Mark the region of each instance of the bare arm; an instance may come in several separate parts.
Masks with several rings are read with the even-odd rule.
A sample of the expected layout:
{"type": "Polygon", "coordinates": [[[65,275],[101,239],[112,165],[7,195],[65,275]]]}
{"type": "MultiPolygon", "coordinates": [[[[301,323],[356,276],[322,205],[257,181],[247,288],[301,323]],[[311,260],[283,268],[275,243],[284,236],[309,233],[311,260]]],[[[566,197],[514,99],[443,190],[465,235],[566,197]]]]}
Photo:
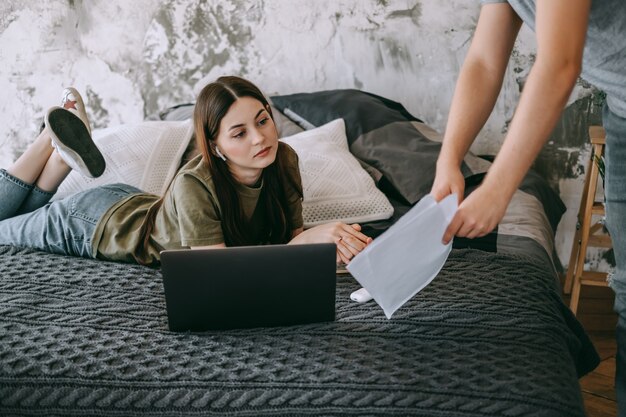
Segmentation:
{"type": "MultiPolygon", "coordinates": [[[[288,244],[324,243],[323,242],[335,243],[337,246],[337,260],[346,263],[368,245],[373,240],[359,232],[361,227],[357,224],[348,225],[340,222],[334,222],[314,227],[306,231],[301,227],[292,231],[292,238],[288,244]]],[[[191,247],[192,250],[203,249],[219,249],[227,247],[224,243],[215,245],[191,247]]]]}
{"type": "Polygon", "coordinates": [[[522,22],[518,16],[507,3],[489,4],[482,7],[477,27],[470,47],[460,73],[451,106],[439,162],[444,163],[451,163],[459,167],[470,146],[488,118],[496,102],[503,80],[509,58],[522,22]]]}
{"type": "MultiPolygon", "coordinates": [[[[537,0],[536,26],[538,47],[536,59],[525,86],[504,144],[481,186],[470,195],[461,205],[444,236],[443,241],[447,242],[455,235],[472,238],[484,235],[492,230],[502,218],[511,198],[557,122],[568,97],[580,72],[590,4],[590,0],[537,0]]],[[[483,10],[491,7],[495,8],[497,5],[483,6],[483,10]]]]}
{"type": "Polygon", "coordinates": [[[504,144],[487,176],[486,183],[494,187],[500,187],[509,200],[517,188],[555,126],[581,70],[590,0],[546,0],[537,2],[536,32],[538,41],[537,58],[526,83],[504,144]]]}

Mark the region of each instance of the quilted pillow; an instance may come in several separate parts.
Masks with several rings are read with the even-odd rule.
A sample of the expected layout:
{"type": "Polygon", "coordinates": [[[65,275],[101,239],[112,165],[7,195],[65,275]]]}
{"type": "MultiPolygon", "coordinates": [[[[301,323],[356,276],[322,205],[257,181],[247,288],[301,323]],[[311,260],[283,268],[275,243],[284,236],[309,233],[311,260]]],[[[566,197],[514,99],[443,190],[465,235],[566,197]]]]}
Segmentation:
{"type": "Polygon", "coordinates": [[[193,126],[191,121],[174,122],[156,121],[149,121],[136,124],[122,125],[104,129],[99,129],[92,132],[94,140],[103,154],[107,165],[104,173],[100,177],[93,179],[85,177],[73,170],[60,186],[53,199],[59,199],[86,189],[106,184],[117,183],[125,183],[136,187],[146,192],[160,195],[164,193],[178,168],[183,154],[189,142],[193,132],[193,126]]]}
{"type": "Polygon", "coordinates": [[[292,147],[298,155],[303,186],[303,215],[305,227],[310,227],[332,221],[341,221],[347,223],[358,223],[386,219],[393,215],[393,208],[386,196],[379,190],[371,177],[361,166],[358,161],[349,151],[345,129],[345,124],[342,119],[338,119],[317,128],[280,139],[292,147]]]}

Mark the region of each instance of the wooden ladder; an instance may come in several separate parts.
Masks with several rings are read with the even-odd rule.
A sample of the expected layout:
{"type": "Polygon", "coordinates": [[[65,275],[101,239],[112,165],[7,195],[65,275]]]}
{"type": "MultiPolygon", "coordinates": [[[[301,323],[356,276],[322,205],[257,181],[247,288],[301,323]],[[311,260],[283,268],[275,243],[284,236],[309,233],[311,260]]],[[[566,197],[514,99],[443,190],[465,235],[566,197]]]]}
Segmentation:
{"type": "Polygon", "coordinates": [[[564,286],[564,293],[569,294],[571,291],[570,308],[576,315],[580,295],[581,285],[608,286],[607,273],[603,272],[584,270],[584,265],[587,249],[591,247],[611,248],[612,244],[609,236],[605,232],[602,220],[605,214],[605,207],[603,201],[596,201],[596,194],[599,175],[599,169],[595,159],[602,157],[605,145],[605,130],[600,126],[591,126],[589,131],[592,150],[586,173],[585,181],[577,221],[576,232],[574,238],[564,286]]]}

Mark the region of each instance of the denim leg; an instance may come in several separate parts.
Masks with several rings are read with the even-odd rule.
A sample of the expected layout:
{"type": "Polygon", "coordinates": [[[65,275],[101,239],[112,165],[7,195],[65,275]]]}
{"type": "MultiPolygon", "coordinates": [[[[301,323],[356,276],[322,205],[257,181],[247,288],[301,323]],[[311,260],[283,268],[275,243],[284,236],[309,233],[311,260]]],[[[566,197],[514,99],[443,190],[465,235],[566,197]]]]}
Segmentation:
{"type": "Polygon", "coordinates": [[[31,212],[46,205],[54,195],[54,192],[49,192],[42,190],[36,186],[33,186],[30,193],[22,203],[17,212],[16,215],[18,215],[31,212]]]}
{"type": "Polygon", "coordinates": [[[92,240],[97,223],[107,210],[116,203],[130,195],[141,191],[134,187],[122,184],[111,184],[87,190],[60,200],[53,201],[31,212],[0,221],[0,244],[27,247],[59,254],[94,258],[95,254],[92,247],[92,240]]]}
{"type": "Polygon", "coordinates": [[[618,348],[616,378],[616,391],[618,402],[618,416],[626,417],[626,278],[626,119],[616,115],[605,105],[603,116],[603,124],[607,132],[605,156],[606,161],[605,178],[605,190],[607,225],[611,238],[616,261],[616,268],[610,280],[610,286],[615,292],[615,303],[614,308],[619,316],[616,337],[618,348]]]}
{"type": "Polygon", "coordinates": [[[0,221],[6,219],[13,217],[18,214],[20,208],[29,195],[33,187],[33,185],[28,184],[13,176],[3,169],[0,169],[0,221]]]}

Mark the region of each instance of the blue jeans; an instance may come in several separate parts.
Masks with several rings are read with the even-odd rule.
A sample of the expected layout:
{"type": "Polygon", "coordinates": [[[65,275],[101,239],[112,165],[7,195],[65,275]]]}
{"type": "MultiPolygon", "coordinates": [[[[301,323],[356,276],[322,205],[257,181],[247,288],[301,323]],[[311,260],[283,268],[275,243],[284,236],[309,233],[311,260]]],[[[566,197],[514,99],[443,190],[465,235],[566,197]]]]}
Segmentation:
{"type": "Polygon", "coordinates": [[[92,247],[93,236],[97,223],[109,208],[129,195],[142,191],[126,184],[112,184],[89,189],[60,200],[50,201],[54,193],[45,192],[32,185],[27,184],[3,170],[0,170],[0,244],[27,247],[59,254],[95,258],[97,254],[92,247]]]}
{"type": "Polygon", "coordinates": [[[626,119],[615,114],[605,105],[603,115],[603,124],[607,133],[605,155],[605,190],[607,225],[611,238],[616,261],[616,269],[610,280],[610,285],[615,293],[615,303],[614,308],[619,317],[616,332],[617,347],[616,392],[619,417],[626,417],[626,119]]]}

